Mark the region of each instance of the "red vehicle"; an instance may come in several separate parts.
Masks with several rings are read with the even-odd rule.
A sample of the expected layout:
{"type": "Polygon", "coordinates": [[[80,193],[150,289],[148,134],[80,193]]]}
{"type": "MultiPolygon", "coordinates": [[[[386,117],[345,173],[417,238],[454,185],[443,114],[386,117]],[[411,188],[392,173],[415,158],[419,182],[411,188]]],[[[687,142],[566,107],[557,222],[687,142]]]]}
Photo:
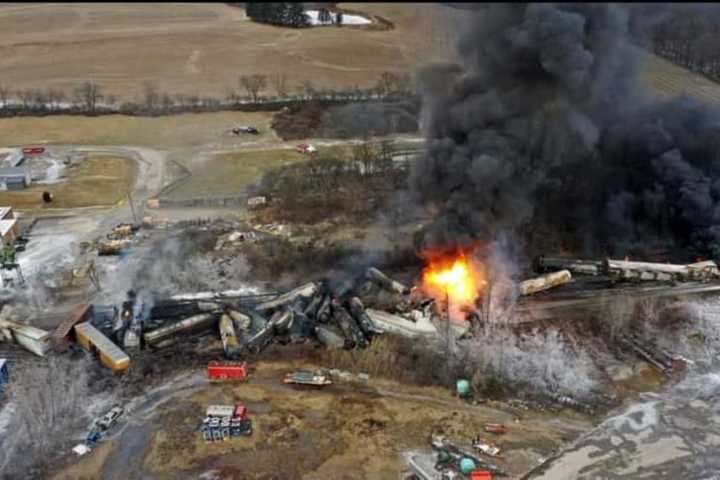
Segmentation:
{"type": "Polygon", "coordinates": [[[234,409],[233,418],[234,418],[242,420],[246,420],[247,418],[247,409],[244,405],[240,404],[236,404],[234,409]]]}
{"type": "Polygon", "coordinates": [[[296,150],[300,153],[311,155],[315,153],[317,150],[313,145],[309,144],[300,144],[296,146],[296,150]]]}
{"type": "Polygon", "coordinates": [[[22,153],[25,155],[37,155],[41,154],[45,152],[45,148],[43,147],[26,147],[22,149],[22,153]]]}
{"type": "Polygon", "coordinates": [[[229,380],[242,381],[246,379],[247,375],[247,366],[246,362],[238,363],[230,363],[210,362],[207,368],[208,379],[211,381],[222,381],[229,380]]]}
{"type": "Polygon", "coordinates": [[[484,427],[485,431],[488,432],[498,434],[502,434],[506,433],[507,430],[505,426],[501,424],[493,423],[486,423],[484,427]]]}

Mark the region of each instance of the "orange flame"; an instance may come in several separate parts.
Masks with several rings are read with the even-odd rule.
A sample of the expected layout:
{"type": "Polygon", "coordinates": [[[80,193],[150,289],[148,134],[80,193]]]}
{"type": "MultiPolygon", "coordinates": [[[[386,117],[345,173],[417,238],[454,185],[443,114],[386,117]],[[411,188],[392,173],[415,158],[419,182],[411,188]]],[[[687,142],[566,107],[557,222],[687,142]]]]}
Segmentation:
{"type": "Polygon", "coordinates": [[[474,305],[479,296],[482,289],[486,284],[485,276],[482,266],[468,260],[463,252],[448,256],[435,256],[430,261],[428,266],[423,270],[422,281],[422,288],[424,292],[432,297],[439,303],[449,302],[450,317],[454,320],[464,321],[463,310],[474,305]]]}

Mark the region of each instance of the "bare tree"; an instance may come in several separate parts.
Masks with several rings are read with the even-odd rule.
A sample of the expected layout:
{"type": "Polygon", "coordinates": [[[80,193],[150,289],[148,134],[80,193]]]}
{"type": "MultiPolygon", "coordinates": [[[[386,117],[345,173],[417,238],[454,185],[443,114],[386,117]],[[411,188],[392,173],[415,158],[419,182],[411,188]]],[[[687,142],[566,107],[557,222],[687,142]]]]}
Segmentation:
{"type": "MultiPolygon", "coordinates": [[[[14,371],[10,391],[10,400],[15,408],[15,413],[11,422],[12,436],[3,443],[3,450],[9,459],[22,457],[24,465],[18,467],[45,467],[59,451],[68,448],[73,437],[88,425],[87,410],[89,406],[88,371],[92,366],[87,358],[81,361],[55,355],[41,361],[30,362],[14,371]],[[22,450],[21,456],[11,454],[22,450]]],[[[11,462],[3,466],[0,461],[0,467],[5,473],[11,466],[11,462]]]]}
{"type": "Polygon", "coordinates": [[[378,82],[378,90],[382,93],[387,95],[393,91],[396,87],[398,81],[398,77],[395,73],[386,71],[381,73],[378,82]]]}
{"type": "Polygon", "coordinates": [[[226,101],[235,105],[238,105],[240,102],[240,96],[237,91],[231,87],[227,87],[225,95],[226,101]]]}
{"type": "Polygon", "coordinates": [[[627,334],[630,330],[633,323],[635,310],[637,306],[637,301],[628,295],[624,294],[605,299],[604,314],[602,318],[602,322],[605,333],[610,339],[615,340],[627,334]]]}
{"type": "Polygon", "coordinates": [[[41,109],[46,109],[49,103],[49,95],[40,89],[33,89],[32,92],[32,102],[35,107],[41,109]]]}
{"type": "Polygon", "coordinates": [[[157,109],[160,103],[161,97],[156,84],[152,82],[145,82],[143,88],[143,96],[145,108],[149,110],[153,110],[157,109]]]}
{"type": "Polygon", "coordinates": [[[407,94],[411,92],[413,87],[413,82],[412,77],[409,73],[405,72],[397,76],[396,81],[396,87],[398,91],[407,94]]]}
{"type": "Polygon", "coordinates": [[[60,104],[65,100],[66,96],[62,90],[50,89],[47,95],[47,99],[49,106],[51,110],[57,110],[60,108],[60,104]]]}
{"type": "Polygon", "coordinates": [[[317,90],[314,84],[311,80],[304,80],[301,84],[301,88],[304,93],[311,98],[315,96],[317,92],[317,90]]]}
{"type": "Polygon", "coordinates": [[[279,98],[280,97],[286,97],[288,92],[287,91],[287,76],[283,74],[278,73],[272,76],[272,80],[273,86],[279,98]]]}
{"type": "Polygon", "coordinates": [[[252,75],[245,75],[239,77],[239,82],[242,87],[246,89],[253,102],[258,102],[259,93],[265,88],[267,83],[267,79],[266,75],[258,74],[252,75]]]}
{"type": "Polygon", "coordinates": [[[33,103],[34,96],[34,92],[31,90],[17,90],[16,95],[21,101],[24,109],[27,110],[31,108],[33,103]]]}
{"type": "Polygon", "coordinates": [[[174,102],[172,98],[168,93],[162,95],[160,102],[164,111],[168,111],[174,106],[174,102]]]}
{"type": "Polygon", "coordinates": [[[95,112],[98,104],[103,98],[102,89],[99,85],[92,81],[87,81],[74,90],[75,98],[78,104],[87,112],[95,112]]]}
{"type": "Polygon", "coordinates": [[[188,99],[187,95],[183,94],[177,94],[176,93],[175,98],[176,103],[182,107],[186,106],[188,103],[188,99]]]}
{"type": "Polygon", "coordinates": [[[193,107],[197,107],[200,102],[200,96],[196,93],[189,95],[186,98],[187,104],[193,107]]]}
{"type": "Polygon", "coordinates": [[[106,97],[106,104],[111,107],[117,106],[116,105],[118,101],[117,96],[111,94],[106,97]]]}
{"type": "Polygon", "coordinates": [[[10,93],[10,89],[6,86],[4,85],[0,85],[0,101],[2,101],[2,107],[5,108],[7,107],[10,93]]]}

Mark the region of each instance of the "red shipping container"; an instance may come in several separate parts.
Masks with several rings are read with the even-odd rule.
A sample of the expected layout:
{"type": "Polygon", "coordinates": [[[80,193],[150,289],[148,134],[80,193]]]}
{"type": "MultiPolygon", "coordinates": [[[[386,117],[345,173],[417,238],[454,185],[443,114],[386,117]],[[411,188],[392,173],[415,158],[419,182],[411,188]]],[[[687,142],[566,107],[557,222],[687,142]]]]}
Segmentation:
{"type": "Polygon", "coordinates": [[[470,480],[492,480],[492,476],[491,472],[487,471],[480,470],[476,470],[470,473],[470,480]]]}
{"type": "Polygon", "coordinates": [[[218,362],[211,362],[208,366],[207,370],[208,378],[211,381],[235,380],[240,381],[245,380],[247,376],[247,367],[246,362],[238,363],[225,363],[221,364],[218,362]]]}

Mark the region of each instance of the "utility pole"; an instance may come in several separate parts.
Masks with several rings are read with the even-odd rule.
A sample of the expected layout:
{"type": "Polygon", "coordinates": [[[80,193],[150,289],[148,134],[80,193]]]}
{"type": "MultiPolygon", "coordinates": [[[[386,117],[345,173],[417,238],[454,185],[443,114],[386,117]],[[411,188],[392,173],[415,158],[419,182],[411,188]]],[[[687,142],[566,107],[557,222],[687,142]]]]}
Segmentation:
{"type": "Polygon", "coordinates": [[[97,291],[101,291],[101,287],[99,279],[97,275],[97,273],[94,260],[92,260],[88,268],[88,277],[89,279],[95,287],[97,291]]]}
{"type": "Polygon", "coordinates": [[[453,362],[453,356],[451,350],[451,343],[450,336],[451,332],[450,323],[450,301],[449,294],[447,286],[445,287],[446,299],[446,349],[448,372],[448,376],[450,375],[454,367],[453,362]]]}
{"type": "Polygon", "coordinates": [[[131,194],[130,190],[127,190],[127,195],[129,203],[133,217],[135,225],[139,224],[138,223],[138,222],[131,194]]]}

